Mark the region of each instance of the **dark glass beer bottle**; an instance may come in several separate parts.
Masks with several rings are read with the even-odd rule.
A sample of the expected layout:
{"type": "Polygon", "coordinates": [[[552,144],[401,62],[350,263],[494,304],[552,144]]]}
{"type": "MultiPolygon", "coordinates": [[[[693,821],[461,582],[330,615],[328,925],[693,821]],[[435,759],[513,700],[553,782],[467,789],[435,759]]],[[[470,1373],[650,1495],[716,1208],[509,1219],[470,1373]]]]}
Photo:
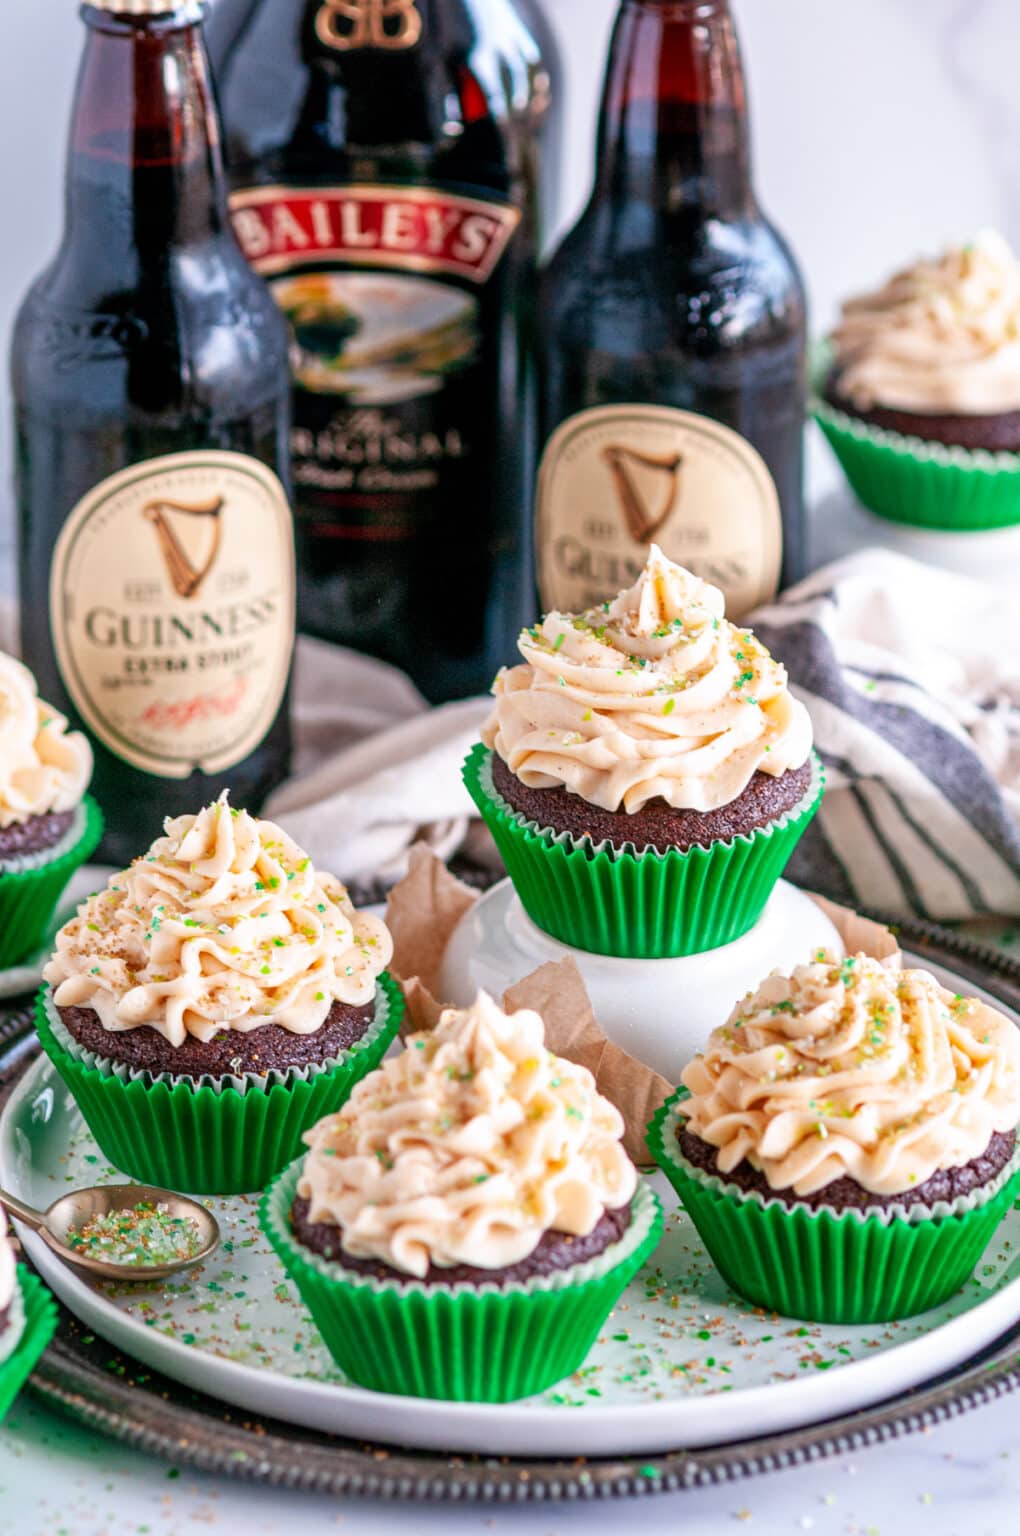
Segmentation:
{"type": "Polygon", "coordinates": [[[527,508],[535,470],[531,315],[535,284],[539,139],[548,93],[547,69],[513,0],[219,0],[210,21],[210,42],[225,126],[235,228],[253,266],[267,277],[294,330],[292,459],[297,533],[299,628],[383,658],[405,668],[435,702],[486,687],[533,608],[532,552],[527,508]]]}
{"type": "Polygon", "coordinates": [[[600,118],[595,186],[588,206],[551,261],[542,287],[542,429],[545,446],[539,482],[536,532],[542,605],[576,612],[632,581],[654,539],[675,559],[722,587],[736,616],[799,575],[803,558],[802,454],[805,393],[805,307],[802,283],[790,252],[756,203],[752,185],[743,75],[728,0],[622,0],[612,40],[600,118]]]}
{"type": "Polygon", "coordinates": [[[87,35],[73,112],[63,239],[56,256],[32,287],[17,317],[12,352],[20,523],[19,578],[23,653],[45,696],[90,732],[96,751],[95,792],[107,811],[106,857],[129,860],[159,832],[163,816],[194,809],[229,783],[236,803],[255,806],[288,769],[290,742],[287,696],[294,637],[293,523],[287,494],[288,342],[286,327],[265,285],[247,266],[231,226],[201,26],[202,7],[191,0],[99,0],[82,8],[87,35]]]}

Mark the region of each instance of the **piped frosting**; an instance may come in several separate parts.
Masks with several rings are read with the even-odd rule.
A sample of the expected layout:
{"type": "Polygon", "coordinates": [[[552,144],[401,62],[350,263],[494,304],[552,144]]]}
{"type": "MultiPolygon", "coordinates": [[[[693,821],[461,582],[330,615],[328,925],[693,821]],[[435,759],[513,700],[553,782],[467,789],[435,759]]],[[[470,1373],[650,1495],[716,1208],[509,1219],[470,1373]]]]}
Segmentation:
{"type": "Polygon", "coordinates": [[[636,1173],[620,1142],[625,1128],[618,1110],[597,1092],[591,1072],[546,1050],[541,1016],[526,1009],[507,1016],[488,995],[480,993],[471,1008],[445,1010],[433,1032],[410,1035],[403,1052],[366,1076],[339,1114],[327,1117],[304,1136],[310,1148],[297,1191],[310,1202],[309,1220],[341,1226],[343,1248],[354,1257],[378,1259],[410,1276],[422,1277],[431,1266],[465,1265],[494,1270],[525,1260],[548,1230],[586,1236],[607,1210],[628,1204],[636,1189],[636,1173]]]}
{"type": "Polygon", "coordinates": [[[190,1035],[207,1041],[225,1028],[245,1032],[271,1022],[303,1036],[322,1026],[335,1002],[362,1006],[374,998],[377,978],[392,956],[392,941],[383,921],[355,910],[343,885],[333,876],[316,870],[310,858],[276,825],[229,806],[226,795],[197,814],[167,820],[164,834],[127,869],[111,877],[105,889],[87,899],[57,936],[55,953],[43,971],[58,1006],[94,1009],[106,1029],[115,1032],[149,1025],[177,1047],[190,1035]]]}
{"type": "Polygon", "coordinates": [[[803,765],[810,753],[813,733],[805,707],[790,694],[786,672],[749,630],[726,621],[722,591],[674,564],[653,544],[637,582],[613,601],[578,616],[552,612],[518,639],[524,664],[500,671],[493,686],[495,703],[481,736],[528,788],[563,787],[607,811],[635,812],[659,795],[674,808],[708,812],[730,803],[742,793],[757,770],[776,776],[803,765]]]}
{"type": "Polygon", "coordinates": [[[24,822],[32,817],[72,810],[80,804],[91,780],[93,759],[91,747],[83,734],[68,730],[67,719],[39,698],[35,679],[27,667],[11,656],[0,652],[0,828],[24,822]]]}
{"type": "Polygon", "coordinates": [[[845,1175],[876,1195],[896,1195],[924,1182],[940,1169],[963,1166],[984,1152],[994,1132],[1014,1130],[1020,1117],[1020,1033],[1008,1019],[981,1001],[949,993],[924,969],[889,970],[863,953],[843,958],[823,950],[788,976],[776,972],[737,1005],[726,1024],[713,1032],[705,1052],[687,1066],[681,1078],[691,1097],[680,1106],[690,1131],[717,1149],[717,1167],[725,1175],[746,1160],[765,1175],[770,1186],[807,1196],[845,1175]]]}
{"type": "Polygon", "coordinates": [[[839,392],[860,410],[882,407],[924,414],[992,415],[1020,410],[1020,264],[1001,235],[986,231],[968,245],[951,248],[935,259],[920,261],[896,273],[878,291],[846,301],[832,336],[839,392]]]}

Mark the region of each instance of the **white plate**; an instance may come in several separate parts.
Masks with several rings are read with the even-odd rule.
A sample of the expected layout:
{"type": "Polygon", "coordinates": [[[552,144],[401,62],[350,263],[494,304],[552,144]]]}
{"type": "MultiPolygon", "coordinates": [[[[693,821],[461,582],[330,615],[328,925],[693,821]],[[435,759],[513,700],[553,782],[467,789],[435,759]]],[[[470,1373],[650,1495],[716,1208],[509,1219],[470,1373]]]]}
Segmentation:
{"type": "MultiPolygon", "coordinates": [[[[871,1327],[803,1325],[755,1311],[729,1293],[712,1267],[690,1222],[657,1176],[667,1209],[665,1241],[622,1298],[581,1372],[540,1397],[513,1405],[455,1404],[376,1394],[344,1384],[295,1291],[258,1229],[256,1196],[210,1200],[228,1239],[225,1251],[176,1286],[103,1288],[90,1285],[65,1268],[37,1238],[21,1233],[31,1257],[57,1294],[98,1335],[165,1375],[244,1409],[324,1431],[427,1449],[522,1456],[641,1455],[777,1432],[871,1405],[961,1363],[1020,1320],[1020,1211],[1011,1210],[974,1276],[952,1301],[919,1319],[871,1327]]],[[[68,1093],[44,1059],[28,1072],[0,1118],[0,1183],[41,1206],[72,1187],[118,1179],[95,1148],[68,1093]]],[[[951,973],[939,973],[954,989],[963,986],[951,973]]]]}

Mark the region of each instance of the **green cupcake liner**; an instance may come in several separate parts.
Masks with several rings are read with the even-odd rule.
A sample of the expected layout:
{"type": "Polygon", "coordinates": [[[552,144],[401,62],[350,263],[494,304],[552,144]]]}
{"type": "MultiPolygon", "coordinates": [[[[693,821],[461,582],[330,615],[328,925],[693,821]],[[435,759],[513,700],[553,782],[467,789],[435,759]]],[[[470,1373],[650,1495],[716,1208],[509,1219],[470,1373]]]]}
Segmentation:
{"type": "Polygon", "coordinates": [[[817,755],[812,753],[812,783],[799,805],[770,825],[707,848],[668,851],[621,849],[537,827],[500,797],[492,782],[492,752],[479,742],[471,751],[463,766],[463,779],[494,839],[525,911],[538,926],[564,943],[598,954],[631,958],[679,957],[703,952],[738,939],[756,924],[796,845],[821,803],[825,774],[817,755]]]}
{"type": "Polygon", "coordinates": [[[53,857],[39,856],[38,860],[13,861],[0,871],[0,969],[11,967],[40,948],[61,895],[76,870],[90,859],[103,834],[103,817],[97,804],[89,795],[83,800],[84,824],[78,836],[69,846],[55,848],[53,857]]]}
{"type": "Polygon", "coordinates": [[[997,453],[947,446],[875,427],[835,408],[824,399],[822,392],[831,367],[831,349],[818,347],[812,370],[812,414],[830,443],[858,499],[873,512],[895,522],[944,531],[984,531],[1020,524],[1020,454],[997,453]]]}
{"type": "Polygon", "coordinates": [[[253,1074],[246,1075],[244,1092],[231,1084],[218,1087],[185,1079],[170,1081],[144,1076],[126,1079],[77,1059],[59,1042],[48,1016],[49,988],[44,986],[37,1001],[36,1022],[42,1046],[57,1068],[102,1151],[111,1164],[137,1181],[193,1194],[233,1194],[262,1189],[301,1149],[303,1132],[345,1103],[356,1083],[379,1063],[398,1031],[404,1008],[401,990],[385,972],[379,977],[374,1020],[366,1033],[330,1067],[266,1085],[253,1074]]]}
{"type": "Polygon", "coordinates": [[[882,1212],[815,1210],[747,1194],[691,1167],[683,1157],[675,1136],[683,1090],[656,1112],[648,1131],[648,1148],[676,1191],[722,1277],[733,1290],[755,1304],[793,1319],[840,1324],[878,1323],[922,1313],[948,1300],[968,1280],[1020,1189],[1020,1165],[983,1200],[979,1193],[970,1207],[948,1214],[915,1211],[915,1218],[882,1212]]]}
{"type": "Polygon", "coordinates": [[[49,1292],[39,1279],[24,1266],[18,1265],[17,1275],[24,1316],[20,1337],[12,1352],[0,1361],[0,1421],[2,1421],[55,1332],[58,1316],[56,1305],[49,1292]]]}
{"type": "Polygon", "coordinates": [[[625,1286],[656,1247],[662,1231],[662,1211],[656,1196],[643,1181],[638,1183],[627,1233],[595,1259],[555,1274],[505,1287],[460,1285],[426,1287],[415,1281],[386,1281],[348,1272],[298,1244],[291,1234],[290,1213],[302,1167],[299,1159],[265,1193],[260,1208],[261,1224],[290,1277],[294,1280],[333,1358],[351,1381],[378,1392],[457,1401],[507,1402],[541,1392],[579,1369],[625,1286]]]}

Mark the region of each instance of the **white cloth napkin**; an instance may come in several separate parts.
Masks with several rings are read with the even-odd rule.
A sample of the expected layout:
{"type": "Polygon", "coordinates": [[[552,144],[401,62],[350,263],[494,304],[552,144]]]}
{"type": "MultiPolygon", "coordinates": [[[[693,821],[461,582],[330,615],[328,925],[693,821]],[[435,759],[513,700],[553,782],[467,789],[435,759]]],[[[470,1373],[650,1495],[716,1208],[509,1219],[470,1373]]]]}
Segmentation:
{"type": "MultiPolygon", "coordinates": [[[[755,629],[787,666],[794,688],[809,707],[829,780],[826,801],[790,867],[794,877],[841,900],[890,913],[957,919],[985,912],[1020,913],[1020,647],[1014,605],[984,584],[875,548],[823,568],[752,618],[755,629]]],[[[372,872],[394,878],[402,872],[410,843],[423,835],[444,858],[462,844],[474,809],[460,780],[460,765],[489,706],[481,697],[430,711],[402,673],[364,657],[304,640],[299,647],[295,694],[299,774],[273,796],[268,810],[326,867],[349,879],[372,872]]]]}
{"type": "Polygon", "coordinates": [[[405,674],[383,662],[301,637],[298,646],[294,686],[295,764],[298,774],[273,794],[265,812],[279,822],[301,845],[314,852],[316,863],[348,880],[371,875],[394,880],[405,871],[407,851],[413,841],[423,839],[445,860],[464,842],[474,808],[461,782],[460,765],[476,736],[487,706],[484,698],[467,699],[431,710],[405,674]]]}

